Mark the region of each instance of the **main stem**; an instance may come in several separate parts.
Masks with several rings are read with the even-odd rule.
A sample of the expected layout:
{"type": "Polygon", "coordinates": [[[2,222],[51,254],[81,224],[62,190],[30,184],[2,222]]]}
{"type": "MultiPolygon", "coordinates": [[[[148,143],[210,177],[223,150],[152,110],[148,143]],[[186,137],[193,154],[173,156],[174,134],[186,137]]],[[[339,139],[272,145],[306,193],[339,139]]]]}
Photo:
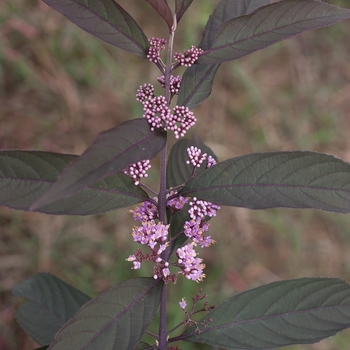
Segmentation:
{"type": "MultiPolygon", "coordinates": [[[[160,221],[165,224],[167,220],[166,219],[166,169],[167,147],[166,143],[161,152],[160,171],[160,188],[158,198],[158,209],[160,221]]],[[[166,350],[167,348],[167,301],[167,286],[168,285],[164,284],[161,297],[160,304],[160,313],[159,336],[158,340],[159,342],[158,350],[166,350]]],[[[167,102],[168,106],[170,106],[171,99],[170,86],[170,81],[172,70],[172,55],[174,35],[176,27],[176,16],[174,16],[174,24],[169,34],[168,48],[167,57],[167,61],[164,74],[165,78],[165,84],[164,95],[167,102]]],[[[166,251],[165,251],[163,256],[167,257],[168,255],[166,251]]]]}

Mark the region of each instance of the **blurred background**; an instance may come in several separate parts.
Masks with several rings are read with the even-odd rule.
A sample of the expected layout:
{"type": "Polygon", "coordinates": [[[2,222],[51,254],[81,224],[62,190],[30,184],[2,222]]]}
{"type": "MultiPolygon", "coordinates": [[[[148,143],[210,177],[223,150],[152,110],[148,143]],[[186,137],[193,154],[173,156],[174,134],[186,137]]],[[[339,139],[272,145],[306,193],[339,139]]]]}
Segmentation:
{"type": "MultiPolygon", "coordinates": [[[[145,82],[156,83],[158,72],[155,66],[144,60],[95,39],[37,0],[2,0],[0,8],[0,149],[30,149],[77,154],[81,154],[101,131],[142,115],[142,107],[134,98],[137,88],[145,82]]],[[[220,160],[252,152],[270,151],[307,150],[326,152],[350,162],[350,20],[327,28],[311,31],[220,67],[210,98],[194,110],[199,123],[187,136],[195,134],[215,151],[220,160]]],[[[188,301],[202,288],[213,305],[241,291],[273,281],[308,276],[329,276],[342,278],[350,283],[350,216],[311,210],[278,209],[265,211],[254,211],[238,208],[223,208],[211,222],[211,234],[218,243],[200,253],[207,266],[205,283],[197,284],[179,278],[178,284],[169,288],[169,320],[171,328],[184,317],[177,303],[183,295],[188,301]]],[[[137,271],[131,270],[131,264],[124,259],[138,248],[132,241],[131,232],[133,222],[127,209],[95,216],[81,217],[54,216],[17,211],[2,207],[0,211],[0,350],[28,350],[36,347],[15,321],[15,309],[21,301],[11,297],[10,290],[15,284],[39,271],[50,272],[92,296],[121,281],[135,276],[148,276],[151,272],[150,266],[137,271]]],[[[199,0],[194,2],[179,24],[176,39],[176,50],[181,51],[200,41],[202,31],[216,1],[212,0],[199,0]]],[[[165,25],[144,1],[118,1],[137,20],[148,36],[168,37],[165,25]]],[[[350,331],[345,331],[315,345],[287,347],[288,350],[349,350],[350,331]]],[[[146,183],[154,189],[158,187],[157,158],[146,183]]],[[[178,344],[184,349],[212,349],[207,346],[178,344]]],[[[331,4],[349,7],[349,1],[333,0],[331,4]]]]}

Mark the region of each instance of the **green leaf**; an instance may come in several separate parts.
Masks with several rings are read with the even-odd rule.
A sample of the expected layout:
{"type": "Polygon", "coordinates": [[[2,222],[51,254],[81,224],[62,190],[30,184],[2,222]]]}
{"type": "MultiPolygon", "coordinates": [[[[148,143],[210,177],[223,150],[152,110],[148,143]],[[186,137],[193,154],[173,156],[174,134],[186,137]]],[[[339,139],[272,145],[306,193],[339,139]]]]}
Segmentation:
{"type": "Polygon", "coordinates": [[[143,119],[135,119],[124,123],[114,128],[101,133],[92,145],[79,157],[66,167],[56,183],[31,207],[31,210],[35,210],[43,206],[58,200],[69,197],[75,194],[90,185],[111,175],[121,171],[131,164],[141,160],[153,158],[164,146],[166,142],[166,132],[151,131],[148,122],[143,119]]]}
{"type": "MultiPolygon", "coordinates": [[[[187,148],[193,146],[198,148],[202,150],[202,154],[206,153],[211,156],[217,161],[217,158],[211,149],[203,143],[196,137],[193,137],[191,140],[187,139],[182,139],[176,142],[172,148],[170,152],[168,161],[167,166],[167,188],[174,187],[183,184],[190,179],[193,170],[193,166],[189,164],[185,164],[188,158],[187,148]]],[[[195,169],[195,174],[202,172],[206,166],[206,162],[203,162],[200,167],[195,169]]]]}
{"type": "MultiPolygon", "coordinates": [[[[210,96],[212,89],[213,81],[220,64],[205,65],[195,64],[185,70],[185,72],[182,78],[182,82],[177,103],[179,105],[185,106],[189,108],[193,108],[197,106],[210,96]]],[[[270,0],[238,0],[234,1],[230,0],[221,0],[217,4],[206,25],[199,47],[204,50],[208,50],[211,46],[216,34],[216,31],[222,23],[230,19],[249,14],[256,10],[258,8],[270,3],[270,0]]]]}
{"type": "Polygon", "coordinates": [[[153,319],[159,304],[160,297],[163,285],[162,281],[156,281],[152,278],[139,278],[129,280],[114,286],[105,291],[87,303],[75,314],[71,320],[66,323],[56,336],[49,348],[51,350],[65,350],[69,349],[82,350],[94,350],[98,349],[109,350],[129,350],[133,349],[143,336],[149,324],[153,319]]]}
{"type": "Polygon", "coordinates": [[[157,12],[163,19],[166,23],[169,29],[171,29],[173,25],[173,15],[171,10],[166,1],[167,0],[146,0],[157,12]]]}
{"type": "Polygon", "coordinates": [[[177,22],[179,22],[182,17],[186,11],[193,1],[194,0],[175,0],[175,9],[177,22]]]}
{"type": "Polygon", "coordinates": [[[53,341],[55,335],[58,331],[79,309],[83,305],[91,299],[90,297],[53,275],[46,273],[39,273],[15,285],[11,292],[14,296],[29,299],[19,307],[16,313],[16,317],[20,325],[31,338],[41,346],[47,345],[53,341]]]}
{"type": "Polygon", "coordinates": [[[69,20],[92,35],[112,45],[133,53],[139,56],[146,58],[149,47],[148,39],[142,30],[131,16],[116,2],[112,0],[86,1],[84,0],[42,0],[48,5],[65,16],[69,20]]]}
{"type": "MultiPolygon", "coordinates": [[[[23,210],[29,210],[32,204],[40,198],[56,181],[58,176],[70,162],[77,158],[77,156],[64,154],[35,151],[0,151],[0,204],[14,209],[23,210]]],[[[139,186],[135,186],[133,180],[122,173],[111,176],[85,189],[73,196],[42,207],[38,211],[50,214],[63,215],[88,215],[102,213],[114,209],[126,207],[146,200],[148,197],[147,193],[139,186]]]]}
{"type": "Polygon", "coordinates": [[[302,208],[312,208],[341,213],[350,213],[350,164],[329,155],[313,152],[297,152],[278,152],[251,154],[229,159],[219,163],[199,174],[188,182],[186,186],[180,191],[181,195],[195,197],[221,205],[225,205],[255,209],[265,209],[279,207],[302,208]]]}
{"type": "Polygon", "coordinates": [[[270,5],[259,8],[256,11],[249,15],[228,20],[221,24],[217,30],[216,35],[212,42],[210,49],[206,50],[198,59],[198,64],[215,64],[240,58],[258,50],[301,33],[305,31],[331,25],[342,20],[350,18],[350,10],[329,5],[317,0],[284,0],[270,5]]]}
{"type": "Polygon", "coordinates": [[[200,322],[206,321],[206,326],[198,324],[200,332],[196,333],[196,325],[187,330],[178,338],[186,341],[202,343],[233,349],[266,350],[294,344],[308,344],[317,342],[338,332],[350,326],[350,286],[340,279],[330,278],[304,278],[300,279],[274,282],[239,294],[227,300],[206,315],[200,322]]]}

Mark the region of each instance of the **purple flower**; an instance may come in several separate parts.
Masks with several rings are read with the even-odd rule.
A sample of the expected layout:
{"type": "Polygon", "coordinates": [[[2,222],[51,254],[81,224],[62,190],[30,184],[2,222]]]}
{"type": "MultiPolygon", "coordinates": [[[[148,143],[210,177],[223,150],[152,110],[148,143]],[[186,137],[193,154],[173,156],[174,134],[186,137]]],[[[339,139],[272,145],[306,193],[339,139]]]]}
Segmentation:
{"type": "Polygon", "coordinates": [[[179,304],[182,310],[183,309],[184,310],[186,308],[187,304],[186,300],[184,299],[186,298],[182,298],[182,299],[179,303],[179,304]]]}
{"type": "Polygon", "coordinates": [[[169,225],[165,225],[160,222],[156,224],[154,220],[150,220],[142,222],[142,226],[137,226],[133,228],[132,233],[134,241],[142,244],[147,245],[153,250],[155,248],[156,244],[165,242],[167,240],[168,232],[169,225]]]}
{"type": "Polygon", "coordinates": [[[164,277],[168,277],[170,275],[170,271],[169,268],[165,267],[167,268],[165,268],[162,270],[163,274],[164,277]]]}
{"type": "MultiPolygon", "coordinates": [[[[181,210],[188,201],[188,198],[181,196],[174,198],[170,200],[167,202],[167,206],[173,210],[173,211],[177,211],[181,210]]],[[[176,193],[175,191],[170,193],[168,194],[171,195],[172,195],[176,193]]]]}
{"type": "Polygon", "coordinates": [[[130,255],[126,260],[130,262],[133,262],[133,268],[131,269],[140,269],[141,267],[141,261],[139,261],[137,257],[134,255],[130,255]]]}
{"type": "Polygon", "coordinates": [[[189,221],[186,221],[184,225],[184,234],[188,237],[193,241],[195,245],[199,244],[202,248],[207,247],[216,242],[209,236],[204,236],[204,232],[208,231],[209,227],[209,226],[205,221],[200,218],[198,218],[195,220],[193,219],[189,221]]]}
{"type": "Polygon", "coordinates": [[[150,202],[146,201],[145,201],[138,207],[129,211],[132,215],[134,219],[134,220],[142,222],[157,219],[158,217],[158,210],[157,206],[150,202]]]}
{"type": "Polygon", "coordinates": [[[202,270],[206,267],[202,263],[202,259],[196,257],[197,255],[196,251],[192,248],[196,243],[192,242],[180,248],[178,248],[176,252],[178,259],[177,265],[181,268],[181,272],[187,279],[191,279],[197,281],[197,282],[201,281],[206,277],[202,270]]]}

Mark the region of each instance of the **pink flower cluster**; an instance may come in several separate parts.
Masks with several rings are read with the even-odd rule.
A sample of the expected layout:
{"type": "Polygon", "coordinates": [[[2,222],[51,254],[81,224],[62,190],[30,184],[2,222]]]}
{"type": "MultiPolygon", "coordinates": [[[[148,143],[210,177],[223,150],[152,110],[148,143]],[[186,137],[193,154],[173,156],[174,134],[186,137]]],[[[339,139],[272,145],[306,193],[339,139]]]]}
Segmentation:
{"type": "Polygon", "coordinates": [[[128,166],[128,168],[123,171],[124,173],[125,174],[129,176],[134,180],[135,184],[135,185],[139,185],[140,181],[140,179],[148,176],[147,171],[151,168],[150,161],[151,160],[142,160],[140,161],[132,164],[128,166]]]}
{"type": "MultiPolygon", "coordinates": [[[[210,229],[205,219],[215,216],[221,206],[202,200],[195,198],[189,199],[178,194],[173,190],[168,195],[167,207],[174,213],[183,209],[187,205],[186,209],[190,219],[185,221],[182,233],[186,235],[191,241],[191,242],[176,250],[177,261],[171,264],[163,259],[162,253],[168,248],[171,239],[169,236],[169,225],[165,225],[159,221],[158,209],[156,204],[157,200],[143,202],[140,206],[130,211],[132,213],[134,220],[142,222],[140,226],[135,226],[132,231],[134,241],[143,245],[147,245],[151,251],[150,255],[142,253],[141,249],[137,249],[135,253],[127,258],[128,261],[133,262],[133,269],[140,269],[142,261],[146,260],[155,262],[154,271],[154,279],[162,278],[165,283],[172,281],[176,284],[177,274],[182,274],[187,278],[198,282],[203,280],[205,276],[203,270],[205,267],[194,248],[198,245],[202,248],[207,247],[216,242],[211,237],[203,235],[210,229]],[[170,270],[171,266],[178,267],[182,271],[172,274],[170,270]]],[[[195,147],[191,147],[187,149],[190,161],[186,162],[191,164],[195,167],[200,166],[204,160],[211,164],[215,163],[214,158],[210,158],[206,154],[202,154],[201,150],[195,147]]]]}
{"type": "Polygon", "coordinates": [[[202,248],[207,247],[216,242],[209,236],[204,236],[204,233],[209,230],[209,226],[206,222],[206,217],[212,217],[216,216],[216,212],[220,209],[220,206],[214,204],[206,201],[198,200],[195,196],[189,204],[190,208],[189,207],[188,213],[191,219],[185,222],[184,227],[184,234],[193,241],[195,245],[199,244],[202,248]]]}
{"type": "Polygon", "coordinates": [[[169,244],[168,239],[168,233],[169,225],[164,225],[163,223],[154,221],[158,218],[158,213],[156,205],[147,201],[142,203],[140,207],[136,207],[135,209],[130,211],[132,214],[134,219],[141,222],[141,226],[135,226],[132,231],[132,234],[134,241],[143,245],[147,245],[151,250],[151,254],[145,254],[139,249],[132,255],[131,255],[125,260],[133,262],[133,269],[140,269],[142,261],[146,260],[156,262],[154,278],[163,278],[165,282],[172,280],[173,276],[170,276],[169,263],[164,261],[161,257],[161,254],[165,251],[169,244]]]}
{"type": "Polygon", "coordinates": [[[141,86],[140,87],[137,91],[136,100],[139,102],[143,103],[154,98],[155,97],[154,92],[154,86],[151,84],[145,84],[141,86]]]}
{"type": "MultiPolygon", "coordinates": [[[[189,207],[188,213],[191,219],[190,221],[186,221],[184,227],[184,234],[192,240],[195,244],[199,244],[202,248],[210,246],[211,244],[215,242],[210,236],[204,236],[204,233],[208,231],[209,226],[206,222],[206,217],[212,217],[216,216],[216,212],[220,209],[220,206],[206,201],[200,200],[199,201],[195,196],[189,204],[190,208],[189,207]]],[[[207,159],[206,168],[210,168],[212,166],[216,164],[216,160],[211,156],[204,153],[197,147],[192,146],[187,149],[189,160],[185,162],[188,164],[192,164],[193,167],[200,167],[203,162],[207,159]]]]}
{"type": "MultiPolygon", "coordinates": [[[[181,78],[179,75],[175,77],[176,76],[171,75],[170,80],[170,88],[171,96],[173,97],[174,95],[179,93],[181,84],[181,78]]],[[[160,83],[163,88],[165,88],[165,79],[164,75],[157,78],[158,82],[160,83]]]]}
{"type": "MultiPolygon", "coordinates": [[[[175,61],[181,65],[187,67],[189,67],[195,63],[198,59],[200,55],[205,51],[192,45],[189,50],[184,50],[184,53],[175,53],[174,56],[175,61]]],[[[153,37],[149,39],[150,46],[149,50],[147,54],[147,58],[152,62],[157,62],[161,60],[161,51],[163,51],[167,42],[166,40],[162,38],[153,37]]]]}
{"type": "MultiPolygon", "coordinates": [[[[208,226],[200,217],[185,223],[185,234],[191,238],[192,242],[182,247],[177,249],[176,254],[178,259],[175,263],[171,264],[163,259],[161,255],[169,245],[169,225],[165,225],[160,222],[156,223],[158,214],[156,205],[150,202],[145,202],[140,206],[131,211],[134,219],[141,222],[141,226],[135,226],[132,231],[134,241],[147,246],[151,249],[151,254],[145,254],[139,249],[125,260],[133,262],[133,269],[137,269],[141,268],[142,261],[146,260],[155,262],[154,275],[155,279],[161,278],[166,284],[170,281],[176,282],[178,273],[171,274],[169,267],[172,265],[181,269],[179,273],[183,274],[186,278],[194,280],[198,282],[203,280],[205,276],[203,270],[205,266],[194,249],[198,242],[201,247],[206,247],[215,242],[209,237],[203,237],[203,232],[208,230],[208,226]],[[193,221],[195,225],[190,227],[193,221]],[[191,232],[191,234],[186,234],[186,232],[191,232]]],[[[174,210],[181,210],[189,199],[179,196],[168,201],[168,206],[174,210]]],[[[203,214],[208,212],[213,215],[213,211],[209,209],[210,205],[207,205],[208,211],[202,210],[203,214]]],[[[190,204],[191,209],[195,206],[190,204]]],[[[194,211],[191,211],[194,218],[194,211]]],[[[195,203],[201,203],[201,200],[195,203]]]]}
{"type": "Polygon", "coordinates": [[[210,168],[211,167],[217,163],[215,159],[211,156],[209,154],[207,161],[206,168],[210,168]]]}
{"type": "Polygon", "coordinates": [[[192,146],[187,149],[189,160],[186,161],[187,164],[191,164],[195,167],[200,167],[203,162],[207,157],[207,153],[203,153],[202,155],[202,151],[196,147],[192,146]]]}
{"type": "Polygon", "coordinates": [[[207,159],[206,168],[210,168],[212,166],[216,164],[216,160],[211,156],[209,155],[208,157],[207,153],[202,153],[202,151],[196,147],[192,146],[187,149],[189,160],[186,161],[187,164],[191,164],[195,167],[200,167],[203,162],[207,159]]]}
{"type": "MultiPolygon", "coordinates": [[[[182,196],[178,196],[169,200],[168,199],[167,206],[174,212],[181,210],[182,210],[186,203],[188,202],[189,198],[187,198],[182,196]]],[[[176,191],[171,191],[168,196],[169,197],[176,194],[176,191]]]]}
{"type": "Polygon", "coordinates": [[[220,209],[220,206],[206,201],[200,200],[199,200],[195,197],[193,197],[191,202],[189,203],[190,205],[190,209],[188,210],[189,216],[190,214],[191,219],[195,220],[199,218],[203,219],[207,216],[212,217],[216,216],[216,212],[220,209]]]}
{"type": "Polygon", "coordinates": [[[171,127],[170,129],[174,131],[174,134],[176,138],[183,137],[190,128],[195,125],[196,121],[197,121],[194,115],[189,109],[188,107],[180,106],[175,106],[173,110],[173,117],[171,121],[171,127]]]}
{"type": "Polygon", "coordinates": [[[150,47],[148,52],[147,57],[151,62],[156,62],[160,60],[161,58],[160,52],[165,49],[166,41],[165,39],[153,37],[149,39],[150,47]]]}
{"type": "Polygon", "coordinates": [[[143,109],[144,113],[143,116],[148,122],[151,126],[151,130],[155,130],[157,128],[162,128],[166,131],[169,127],[169,123],[171,123],[172,118],[170,109],[169,109],[164,96],[155,96],[150,99],[143,102],[143,109]]]}
{"type": "Polygon", "coordinates": [[[173,58],[183,66],[189,67],[195,63],[198,59],[200,54],[203,53],[203,50],[194,46],[191,46],[191,49],[187,50],[184,51],[184,54],[179,53],[175,53],[173,58]]]}
{"type": "Polygon", "coordinates": [[[149,221],[144,221],[141,226],[135,227],[133,229],[132,236],[133,234],[134,241],[139,243],[143,245],[148,245],[153,251],[158,243],[160,246],[157,250],[155,254],[159,256],[166,248],[168,244],[162,244],[167,241],[168,229],[169,225],[165,225],[160,222],[156,223],[153,219],[149,221]]]}
{"type": "Polygon", "coordinates": [[[145,203],[144,201],[140,207],[137,207],[133,210],[129,210],[132,215],[134,220],[137,221],[143,222],[145,221],[154,220],[158,218],[158,209],[156,205],[151,202],[147,201],[145,203]]]}
{"type": "Polygon", "coordinates": [[[196,252],[192,247],[196,244],[193,242],[186,245],[182,247],[177,249],[176,253],[178,258],[177,266],[181,267],[182,273],[187,279],[191,279],[197,281],[197,282],[201,281],[206,277],[202,270],[206,267],[202,263],[202,259],[198,258],[196,252]]]}
{"type": "Polygon", "coordinates": [[[172,130],[174,133],[176,138],[183,137],[189,128],[195,125],[196,121],[194,114],[190,111],[188,107],[180,106],[175,106],[172,114],[164,96],[154,96],[154,87],[149,84],[145,84],[137,90],[136,100],[143,104],[143,116],[151,126],[151,130],[154,130],[158,128],[162,128],[165,130],[172,130]]]}

